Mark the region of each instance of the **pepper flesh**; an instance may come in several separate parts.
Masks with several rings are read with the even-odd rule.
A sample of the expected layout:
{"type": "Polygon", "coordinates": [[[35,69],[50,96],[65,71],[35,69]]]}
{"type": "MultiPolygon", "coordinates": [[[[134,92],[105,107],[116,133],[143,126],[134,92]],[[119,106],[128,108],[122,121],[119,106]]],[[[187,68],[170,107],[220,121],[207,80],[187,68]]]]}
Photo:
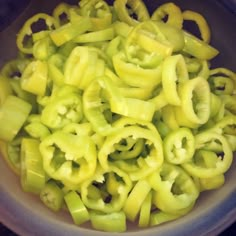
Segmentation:
{"type": "Polygon", "coordinates": [[[96,166],[96,153],[95,146],[91,139],[87,136],[79,136],[61,131],[57,131],[50,135],[45,138],[40,144],[40,151],[42,155],[44,168],[47,174],[54,179],[59,180],[67,186],[74,188],[78,188],[79,184],[87,179],[94,174],[96,166]],[[78,149],[80,150],[78,153],[78,149]]]}

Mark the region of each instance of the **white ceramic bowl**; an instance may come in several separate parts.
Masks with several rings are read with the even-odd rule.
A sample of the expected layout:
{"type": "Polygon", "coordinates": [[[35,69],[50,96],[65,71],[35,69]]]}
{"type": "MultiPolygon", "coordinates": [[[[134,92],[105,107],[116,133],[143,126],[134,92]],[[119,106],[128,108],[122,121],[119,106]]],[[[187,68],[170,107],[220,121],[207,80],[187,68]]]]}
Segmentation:
{"type": "MultiPolygon", "coordinates": [[[[1,157],[0,160],[0,221],[18,234],[25,236],[37,236],[48,235],[63,236],[68,235],[95,236],[110,235],[110,233],[100,232],[90,229],[89,226],[83,228],[74,225],[70,217],[67,213],[63,212],[55,214],[49,210],[40,202],[38,198],[21,190],[19,178],[12,173],[1,157]]],[[[130,236],[135,235],[175,236],[194,235],[199,236],[208,235],[216,235],[236,221],[236,185],[235,181],[236,177],[236,160],[235,160],[226,175],[226,180],[224,186],[219,189],[202,193],[194,208],[190,213],[183,217],[174,221],[159,226],[146,229],[136,229],[131,226],[127,232],[121,234],[130,236]]],[[[200,0],[196,1],[182,0],[172,0],[183,9],[191,9],[202,13],[206,18],[212,28],[212,44],[222,52],[214,61],[214,66],[224,66],[230,69],[236,69],[236,64],[235,48],[236,34],[235,28],[236,22],[236,16],[232,14],[224,8],[217,1],[209,0],[200,0]]],[[[24,21],[30,16],[38,12],[49,12],[61,1],[55,0],[32,0],[24,13],[19,16],[17,20],[4,31],[0,33],[1,50],[0,61],[0,67],[7,60],[12,58],[16,55],[15,36],[24,21]]],[[[166,1],[160,0],[156,1],[152,0],[146,0],[145,2],[151,11],[158,5],[166,1]]],[[[111,235],[121,235],[116,232],[111,235]]],[[[78,2],[73,0],[68,3],[78,2]]]]}

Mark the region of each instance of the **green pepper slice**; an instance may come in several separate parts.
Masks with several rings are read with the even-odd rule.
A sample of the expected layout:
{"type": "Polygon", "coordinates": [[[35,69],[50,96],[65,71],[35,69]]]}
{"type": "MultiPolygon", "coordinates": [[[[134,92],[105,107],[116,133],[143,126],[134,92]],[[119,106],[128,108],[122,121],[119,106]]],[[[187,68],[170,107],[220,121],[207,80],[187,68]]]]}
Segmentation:
{"type": "Polygon", "coordinates": [[[40,198],[41,200],[47,207],[56,212],[60,210],[62,207],[64,198],[64,194],[60,187],[57,185],[55,181],[51,180],[49,180],[45,185],[41,191],[40,194],[40,198]]]}
{"type": "Polygon", "coordinates": [[[120,21],[126,22],[128,24],[132,26],[136,25],[140,22],[138,21],[145,21],[149,19],[150,17],[149,13],[146,7],[146,6],[142,0],[133,1],[131,0],[116,0],[114,3],[114,7],[117,15],[120,21]],[[127,5],[131,8],[131,12],[135,13],[137,16],[138,20],[136,20],[130,16],[130,14],[126,6],[127,5]]]}
{"type": "Polygon", "coordinates": [[[104,213],[108,213],[117,212],[121,210],[125,202],[130,191],[132,186],[132,182],[127,174],[116,167],[112,166],[105,170],[98,166],[95,174],[87,180],[82,183],[81,188],[81,194],[82,200],[86,206],[90,209],[100,211],[104,213]],[[91,186],[95,186],[100,193],[97,198],[90,194],[89,190],[91,189],[91,186]],[[108,184],[111,180],[111,175],[114,175],[115,179],[113,177],[113,184],[115,184],[116,188],[111,188],[112,186],[108,184]]]}
{"type": "Polygon", "coordinates": [[[189,21],[194,21],[197,25],[199,29],[201,36],[202,40],[207,43],[209,43],[210,42],[211,34],[209,26],[206,20],[200,13],[193,11],[189,10],[185,10],[183,13],[183,17],[184,21],[188,20],[189,21]]]}
{"type": "Polygon", "coordinates": [[[73,134],[67,133],[64,131],[57,131],[43,139],[43,140],[40,144],[40,152],[42,153],[44,169],[50,177],[60,181],[66,186],[73,188],[78,188],[79,184],[86,180],[94,174],[96,166],[96,150],[95,146],[93,142],[88,136],[82,135],[77,136],[73,134]]]}
{"type": "Polygon", "coordinates": [[[195,202],[199,195],[199,192],[194,182],[190,176],[182,167],[175,165],[164,163],[161,167],[159,171],[155,172],[149,179],[151,185],[155,191],[153,195],[153,202],[157,208],[164,212],[178,215],[187,208],[191,207],[195,202]]]}
{"type": "Polygon", "coordinates": [[[147,180],[139,180],[135,185],[131,191],[124,205],[123,209],[125,213],[127,218],[131,221],[135,221],[135,220],[137,216],[140,211],[142,205],[149,193],[151,189],[151,187],[147,180]]]}
{"type": "Polygon", "coordinates": [[[199,39],[193,35],[185,31],[183,31],[184,33],[184,37],[185,45],[182,51],[190,55],[199,59],[206,60],[210,60],[214,58],[214,57],[218,55],[219,51],[215,48],[203,41],[199,39]]]}
{"type": "Polygon", "coordinates": [[[79,93],[77,92],[71,92],[69,91],[74,90],[74,87],[69,85],[64,85],[57,94],[61,92],[63,89],[65,94],[61,94],[61,95],[51,99],[51,100],[43,109],[41,115],[41,119],[42,123],[50,128],[54,129],[58,129],[63,127],[67,124],[71,122],[80,122],[83,116],[82,107],[82,99],[79,93]],[[67,88],[68,92],[65,92],[67,88]]]}
{"type": "Polygon", "coordinates": [[[206,131],[196,135],[196,152],[190,162],[182,164],[183,168],[192,175],[201,178],[210,178],[226,172],[229,168],[232,162],[233,154],[230,145],[224,136],[216,133],[217,132],[206,131]],[[211,167],[206,163],[212,162],[211,167]]]}
{"type": "Polygon", "coordinates": [[[144,68],[154,68],[159,65],[162,60],[167,56],[171,55],[173,49],[160,30],[157,24],[151,21],[145,21],[135,26],[129,34],[125,42],[125,51],[128,61],[138,65],[144,68]]]}
{"type": "Polygon", "coordinates": [[[79,13],[77,17],[83,17],[81,18],[88,17],[89,17],[92,23],[92,26],[91,31],[95,31],[104,29],[110,26],[112,22],[112,16],[111,11],[109,6],[105,1],[101,0],[93,0],[91,1],[83,0],[79,2],[79,6],[78,13],[79,13]]]}
{"type": "Polygon", "coordinates": [[[30,138],[23,138],[21,144],[21,185],[24,190],[25,191],[34,193],[39,194],[43,187],[44,187],[46,179],[46,175],[43,166],[43,162],[41,154],[39,150],[40,141],[30,138]]]}
{"type": "Polygon", "coordinates": [[[71,191],[65,195],[64,198],[70,213],[72,217],[74,222],[76,225],[80,225],[84,223],[90,219],[89,213],[87,209],[83,203],[80,196],[79,195],[76,191],[71,191]]]}
{"type": "Polygon", "coordinates": [[[161,83],[161,75],[162,67],[160,66],[153,68],[147,68],[137,67],[136,64],[129,62],[124,52],[119,52],[118,54],[114,55],[113,59],[113,63],[115,70],[115,71],[120,78],[127,84],[133,87],[148,88],[153,88],[157,86],[157,85],[161,83]]]}
{"type": "Polygon", "coordinates": [[[16,136],[24,124],[27,119],[28,115],[29,115],[32,108],[31,104],[15,96],[11,95],[9,95],[6,99],[5,101],[0,108],[0,123],[2,124],[0,127],[0,139],[1,139],[8,142],[8,141],[12,141],[16,136]]]}
{"type": "Polygon", "coordinates": [[[138,180],[148,175],[159,168],[163,162],[163,156],[162,141],[156,129],[155,131],[140,127],[136,125],[131,125],[118,130],[118,131],[113,133],[106,138],[103,145],[100,150],[98,154],[98,158],[99,162],[104,169],[108,169],[114,165],[123,170],[127,172],[132,180],[138,180]],[[126,145],[126,139],[130,139],[131,138],[136,142],[142,139],[144,140],[143,145],[143,151],[138,152],[134,155],[132,159],[113,159],[111,154],[117,152],[115,144],[126,145]]]}
{"type": "Polygon", "coordinates": [[[106,214],[100,212],[92,211],[90,213],[90,218],[92,226],[94,229],[107,232],[125,232],[126,230],[126,217],[123,211],[114,212],[106,214]]]}
{"type": "Polygon", "coordinates": [[[177,121],[180,125],[192,128],[198,127],[203,124],[207,122],[210,116],[210,88],[208,82],[204,79],[200,77],[195,78],[187,81],[179,86],[178,94],[179,94],[181,102],[181,106],[175,108],[175,113],[177,121]]]}
{"type": "Polygon", "coordinates": [[[35,60],[28,64],[22,75],[21,80],[21,88],[26,91],[34,94],[37,95],[43,96],[45,94],[48,80],[48,69],[47,64],[45,61],[35,60]]]}
{"type": "Polygon", "coordinates": [[[186,65],[183,57],[180,53],[176,55],[170,56],[165,59],[162,66],[162,81],[163,91],[165,95],[167,102],[172,105],[176,105],[177,106],[181,104],[181,101],[180,96],[178,90],[178,85],[183,83],[189,79],[186,65]]]}
{"type": "Polygon", "coordinates": [[[31,43],[29,39],[25,45],[24,39],[27,37],[25,36],[31,36],[36,32],[32,32],[32,25],[39,21],[40,20],[44,20],[47,28],[47,30],[51,30],[55,27],[57,27],[57,21],[51,16],[47,14],[43,13],[38,13],[27,20],[17,35],[16,44],[17,42],[18,49],[22,52],[26,54],[32,54],[33,52],[33,44],[31,43]]]}
{"type": "Polygon", "coordinates": [[[182,28],[183,20],[183,16],[180,8],[175,4],[171,2],[169,3],[165,3],[158,7],[153,13],[151,17],[152,20],[156,20],[160,21],[161,20],[166,16],[168,16],[168,20],[166,21],[166,25],[167,24],[180,29],[182,28]]]}
{"type": "Polygon", "coordinates": [[[164,139],[163,142],[164,157],[169,163],[176,164],[180,164],[185,163],[192,159],[193,156],[195,151],[195,140],[193,135],[190,129],[182,127],[169,133],[164,139]]]}

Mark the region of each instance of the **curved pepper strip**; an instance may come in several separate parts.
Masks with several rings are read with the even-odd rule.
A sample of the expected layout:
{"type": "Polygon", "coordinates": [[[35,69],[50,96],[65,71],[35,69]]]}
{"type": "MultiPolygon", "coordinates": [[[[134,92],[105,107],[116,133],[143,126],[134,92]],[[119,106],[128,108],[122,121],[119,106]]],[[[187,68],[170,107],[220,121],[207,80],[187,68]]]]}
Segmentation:
{"type": "Polygon", "coordinates": [[[1,75],[7,78],[11,78],[12,79],[21,77],[22,74],[26,67],[30,62],[32,60],[25,58],[19,58],[11,60],[4,64],[4,65],[1,69],[1,75]]]}
{"type": "Polygon", "coordinates": [[[146,88],[153,88],[157,86],[157,85],[161,83],[161,75],[162,67],[160,66],[153,68],[147,68],[137,67],[135,64],[128,62],[124,52],[120,52],[113,57],[113,64],[116,72],[119,77],[127,84],[133,87],[146,88]]]}
{"type": "Polygon", "coordinates": [[[98,80],[94,80],[88,87],[84,92],[82,99],[83,103],[83,108],[84,114],[85,116],[92,125],[94,131],[103,136],[107,136],[110,133],[114,131],[114,129],[111,124],[107,121],[105,117],[104,112],[107,108],[107,104],[103,102],[101,95],[102,97],[102,89],[101,85],[98,80]]]}
{"type": "Polygon", "coordinates": [[[175,27],[176,26],[172,26],[169,24],[167,24],[161,21],[154,21],[154,22],[158,27],[160,31],[165,37],[166,39],[172,47],[173,48],[173,52],[180,52],[183,48],[185,43],[184,42],[184,37],[183,32],[182,30],[175,27]],[[175,37],[172,36],[175,35],[175,37]]]}
{"type": "Polygon", "coordinates": [[[209,81],[211,89],[215,94],[220,95],[225,95],[230,94],[230,95],[234,94],[234,93],[236,86],[236,74],[232,71],[226,68],[220,67],[219,68],[211,69],[210,72],[209,81]]]}
{"type": "Polygon", "coordinates": [[[138,65],[144,68],[154,68],[159,65],[162,60],[167,56],[171,55],[173,48],[162,33],[158,27],[158,25],[151,21],[146,21],[140,23],[132,29],[125,41],[125,51],[127,59],[130,62],[138,65]]]}
{"type": "Polygon", "coordinates": [[[42,140],[42,139],[50,134],[50,132],[48,128],[39,121],[40,122],[35,121],[34,122],[30,122],[30,123],[24,126],[24,129],[31,137],[42,140]]]}
{"type": "Polygon", "coordinates": [[[42,96],[45,94],[48,80],[48,69],[46,61],[36,60],[28,64],[23,73],[21,79],[21,85],[22,89],[33,94],[42,96]]]}
{"type": "Polygon", "coordinates": [[[210,85],[211,91],[215,93],[217,95],[232,95],[235,89],[234,83],[236,83],[230,79],[230,78],[222,76],[210,76],[209,80],[208,80],[210,85]]]}
{"type": "Polygon", "coordinates": [[[144,100],[144,101],[150,98],[151,97],[152,89],[153,88],[148,89],[140,88],[126,86],[122,86],[120,87],[119,88],[119,89],[121,93],[124,97],[136,99],[144,100]]]}
{"type": "Polygon", "coordinates": [[[80,195],[75,191],[69,191],[64,197],[65,202],[73,219],[73,220],[76,225],[80,225],[84,223],[90,219],[90,216],[88,211],[81,199],[80,195]]]}
{"type": "Polygon", "coordinates": [[[174,220],[180,217],[181,217],[181,215],[168,213],[161,211],[157,211],[159,212],[155,212],[151,213],[150,220],[150,226],[156,226],[160,224],[174,220]]]}
{"type": "Polygon", "coordinates": [[[231,148],[234,153],[236,150],[236,139],[235,135],[229,135],[227,134],[223,136],[227,139],[227,140],[230,145],[231,148]]]}
{"type": "Polygon", "coordinates": [[[56,212],[58,212],[62,207],[63,206],[64,194],[61,188],[57,185],[55,181],[51,180],[49,180],[44,186],[40,193],[40,198],[43,203],[50,209],[56,212]]]}
{"type": "Polygon", "coordinates": [[[189,80],[185,82],[180,85],[178,90],[181,102],[181,107],[175,107],[175,112],[176,118],[179,124],[179,125],[188,127],[192,128],[193,127],[197,127],[207,122],[210,116],[210,90],[208,82],[204,79],[200,77],[196,77],[196,78],[189,80]]]}
{"type": "Polygon", "coordinates": [[[33,48],[33,55],[35,59],[42,60],[46,60],[52,55],[56,52],[56,47],[49,36],[46,37],[41,39],[34,43],[33,48]]]}
{"type": "Polygon", "coordinates": [[[148,130],[155,132],[157,132],[157,131],[156,127],[151,123],[153,122],[142,121],[144,120],[137,119],[126,117],[122,117],[120,118],[114,122],[114,127],[120,128],[124,129],[122,128],[129,127],[136,126],[147,129],[148,130]]]}
{"type": "Polygon", "coordinates": [[[222,100],[221,100],[220,96],[218,96],[213,93],[211,93],[210,102],[210,118],[214,118],[218,115],[221,108],[223,104],[222,100]]]}
{"type": "Polygon", "coordinates": [[[125,160],[135,158],[143,149],[144,140],[140,139],[136,142],[135,140],[131,138],[127,138],[126,140],[127,144],[126,145],[118,144],[114,144],[114,148],[118,151],[115,153],[110,154],[110,157],[115,160],[125,160]]]}
{"type": "Polygon", "coordinates": [[[17,59],[8,61],[2,68],[1,72],[0,81],[0,104],[5,100],[6,96],[11,95],[15,95],[20,98],[26,101],[27,102],[31,103],[32,107],[32,111],[36,111],[36,105],[35,96],[32,94],[26,91],[22,90],[21,85],[21,77],[24,71],[27,66],[31,61],[31,60],[24,58],[20,59],[20,58],[17,59]]]}
{"type": "Polygon", "coordinates": [[[233,154],[230,145],[226,139],[226,138],[219,134],[215,132],[211,131],[206,132],[208,131],[195,135],[196,146],[196,152],[191,162],[186,163],[182,164],[183,168],[189,173],[194,176],[201,178],[210,178],[226,172],[229,168],[232,162],[233,154]],[[214,163],[208,167],[209,162],[214,163]]]}
{"type": "Polygon", "coordinates": [[[41,30],[43,31],[39,31],[32,34],[32,36],[33,44],[37,43],[39,41],[48,37],[50,33],[50,30],[41,30]]]}
{"type": "Polygon", "coordinates": [[[81,35],[92,28],[92,24],[89,18],[80,18],[74,22],[69,22],[55,29],[50,32],[50,36],[52,40],[56,45],[56,46],[60,46],[72,40],[78,36],[81,35]]]}
{"type": "Polygon", "coordinates": [[[96,76],[96,64],[98,59],[98,55],[96,51],[88,47],[76,46],[72,51],[65,63],[64,72],[64,77],[65,75],[64,82],[67,84],[73,85],[79,88],[83,89],[87,86],[82,85],[84,84],[88,85],[94,78],[96,76]],[[85,76],[87,72],[91,74],[86,76],[85,76]]]}
{"type": "Polygon", "coordinates": [[[107,137],[105,141],[98,154],[98,158],[101,165],[104,169],[108,169],[112,166],[116,166],[121,169],[127,172],[132,180],[138,180],[148,175],[157,169],[162,165],[163,161],[163,154],[162,141],[157,130],[154,131],[143,128],[136,125],[132,125],[127,127],[120,129],[107,137]],[[137,141],[140,139],[144,139],[143,151],[138,153],[137,152],[137,156],[131,159],[125,160],[119,159],[121,160],[112,159],[111,154],[116,152],[115,146],[113,145],[118,144],[127,139],[131,138],[137,141]]]}
{"type": "Polygon", "coordinates": [[[175,112],[173,106],[169,105],[168,105],[162,108],[162,117],[163,121],[169,128],[169,129],[173,131],[178,129],[179,127],[179,125],[177,121],[175,116],[175,112]]]}
{"type": "Polygon", "coordinates": [[[124,22],[132,26],[134,26],[138,24],[141,20],[141,22],[150,19],[150,16],[147,8],[146,7],[146,6],[142,0],[133,1],[131,0],[115,0],[114,5],[113,3],[114,8],[119,20],[124,22]],[[131,16],[127,7],[125,6],[128,5],[131,9],[132,10],[131,12],[135,14],[136,14],[137,18],[137,20],[136,20],[131,16]]]}
{"type": "Polygon", "coordinates": [[[36,99],[37,99],[35,95],[26,91],[21,88],[21,83],[20,79],[11,79],[9,80],[12,90],[12,94],[9,94],[9,96],[12,95],[17,97],[23,100],[28,103],[30,103],[32,107],[31,112],[33,113],[37,112],[37,108],[38,110],[36,99]]]}
{"type": "Polygon", "coordinates": [[[117,35],[119,36],[114,37],[113,39],[109,41],[105,49],[106,56],[107,54],[109,58],[112,61],[113,56],[117,54],[119,51],[123,50],[124,44],[125,39],[121,36],[117,35]]]}
{"type": "MultiPolygon", "coordinates": [[[[50,101],[43,109],[41,115],[41,122],[50,128],[55,129],[59,129],[63,127],[67,124],[73,122],[80,122],[83,116],[82,105],[82,99],[79,93],[77,92],[71,92],[70,94],[71,89],[69,85],[62,87],[64,93],[59,96],[57,96],[50,101]],[[67,93],[66,88],[68,88],[68,92],[67,93]]],[[[60,91],[57,92],[60,93],[60,91]]]]}
{"type": "Polygon", "coordinates": [[[106,98],[107,97],[110,104],[111,111],[118,114],[125,116],[143,120],[147,121],[151,121],[155,110],[153,103],[148,101],[144,101],[140,99],[130,98],[126,98],[122,96],[118,89],[108,77],[104,76],[100,78],[99,79],[100,83],[103,88],[105,93],[106,98]],[[138,107],[139,109],[136,108],[138,107]]]}
{"type": "Polygon", "coordinates": [[[116,20],[118,21],[116,21],[112,24],[113,28],[114,26],[115,34],[118,36],[122,38],[127,38],[130,32],[132,31],[133,27],[134,26],[131,26],[128,24],[122,21],[116,20]]]}
{"type": "Polygon", "coordinates": [[[87,180],[82,183],[81,188],[81,194],[82,200],[87,208],[105,213],[110,213],[120,211],[124,205],[124,204],[131,189],[132,183],[128,175],[124,172],[114,166],[110,166],[107,170],[105,170],[98,166],[98,167],[94,175],[87,180]],[[95,186],[101,194],[99,198],[95,198],[91,196],[89,192],[90,186],[95,186]],[[109,187],[107,185],[108,180],[109,182],[110,175],[115,175],[115,179],[113,183],[116,187],[113,191],[109,191],[109,187]]]}
{"type": "Polygon", "coordinates": [[[58,27],[59,27],[67,23],[70,19],[70,9],[76,6],[73,6],[63,2],[64,3],[59,3],[54,9],[52,13],[52,16],[56,19],[58,27]]]}
{"type": "Polygon", "coordinates": [[[210,72],[210,76],[221,76],[230,78],[234,83],[234,89],[236,86],[236,72],[235,74],[232,70],[222,67],[217,67],[219,68],[211,69],[210,72]]]}
{"type": "Polygon", "coordinates": [[[138,222],[139,227],[148,227],[149,225],[151,213],[152,201],[152,191],[150,191],[146,197],[141,207],[139,217],[139,224],[138,222]]]}
{"type": "Polygon", "coordinates": [[[7,153],[5,159],[7,159],[8,164],[9,162],[10,167],[12,167],[15,172],[16,173],[20,175],[21,167],[21,158],[20,154],[21,144],[23,137],[25,137],[25,134],[22,134],[22,136],[16,136],[12,141],[7,143],[7,145],[6,149],[7,153]]]}
{"type": "Polygon", "coordinates": [[[224,174],[219,174],[219,175],[209,178],[199,178],[200,187],[200,191],[204,191],[209,190],[220,188],[225,182],[225,179],[224,174]]]}
{"type": "Polygon", "coordinates": [[[190,207],[194,204],[199,195],[199,192],[194,182],[189,174],[183,170],[180,166],[165,163],[161,166],[160,170],[155,173],[149,177],[149,181],[150,185],[154,188],[155,192],[153,194],[153,202],[155,206],[159,209],[164,212],[178,215],[186,211],[190,207]]]}
{"type": "Polygon", "coordinates": [[[79,7],[78,11],[79,15],[76,17],[89,17],[92,23],[92,26],[91,31],[101,30],[106,28],[110,26],[112,22],[112,16],[111,11],[109,6],[105,1],[99,0],[93,0],[91,1],[83,0],[79,2],[79,7]]]}
{"type": "Polygon", "coordinates": [[[233,115],[226,115],[210,128],[210,130],[217,133],[222,135],[226,138],[229,143],[231,147],[232,151],[235,151],[236,147],[235,142],[236,128],[235,130],[236,122],[236,117],[233,115]]]}
{"type": "Polygon", "coordinates": [[[187,66],[187,69],[189,73],[189,78],[191,79],[197,77],[202,77],[207,80],[209,79],[210,73],[209,64],[207,60],[203,60],[186,56],[184,56],[185,61],[187,66]]]}
{"type": "Polygon", "coordinates": [[[159,94],[148,100],[149,101],[153,103],[155,107],[155,111],[159,111],[167,105],[168,105],[168,102],[165,95],[163,89],[159,94]]]}
{"type": "Polygon", "coordinates": [[[160,119],[155,119],[154,118],[153,123],[158,131],[162,139],[170,132],[170,128],[160,119]]]}
{"type": "Polygon", "coordinates": [[[43,139],[40,145],[40,151],[42,155],[43,159],[43,165],[46,172],[50,177],[60,181],[66,186],[76,189],[82,182],[91,177],[95,173],[97,158],[96,149],[94,144],[92,140],[88,136],[82,135],[75,135],[68,133],[64,131],[57,131],[43,139]]]}
{"type": "Polygon", "coordinates": [[[221,98],[225,108],[225,112],[235,115],[236,115],[236,104],[235,102],[236,96],[235,94],[233,95],[221,95],[220,98],[221,98]]]}
{"type": "Polygon", "coordinates": [[[28,43],[24,44],[24,38],[25,40],[26,36],[31,36],[31,38],[33,33],[34,35],[34,32],[32,32],[32,25],[38,22],[40,21],[38,20],[44,20],[47,27],[47,30],[52,30],[53,28],[57,28],[57,21],[51,16],[47,14],[43,13],[38,13],[27,20],[17,35],[17,37],[16,41],[18,49],[22,52],[26,54],[32,54],[33,52],[33,46],[28,39],[28,43]]]}
{"type": "Polygon", "coordinates": [[[13,93],[9,79],[8,79],[0,74],[0,108],[8,96],[12,94],[13,93]]]}
{"type": "Polygon", "coordinates": [[[163,4],[157,8],[154,12],[151,17],[152,20],[156,20],[160,21],[161,20],[166,16],[168,16],[168,21],[167,19],[166,24],[168,24],[179,29],[181,29],[183,24],[183,18],[181,10],[177,5],[171,2],[169,3],[167,3],[163,4]]]}
{"type": "Polygon", "coordinates": [[[211,128],[212,130],[213,131],[223,135],[236,135],[236,116],[234,115],[226,115],[211,128]]]}
{"type": "Polygon", "coordinates": [[[185,10],[183,13],[183,17],[184,21],[194,21],[197,25],[199,29],[201,36],[202,40],[207,43],[209,43],[210,42],[211,34],[209,26],[206,20],[200,13],[193,11],[189,10],[185,10]]]}
{"type": "Polygon", "coordinates": [[[88,122],[84,123],[69,123],[63,127],[63,131],[73,134],[78,135],[85,135],[89,136],[93,133],[91,124],[88,122]]]}
{"type": "Polygon", "coordinates": [[[43,162],[41,154],[39,150],[40,141],[30,138],[23,138],[21,144],[21,149],[20,153],[21,157],[21,184],[24,191],[30,192],[38,194],[42,189],[44,187],[46,179],[46,175],[43,166],[43,162]]]}
{"type": "Polygon", "coordinates": [[[65,60],[66,60],[64,56],[58,53],[54,53],[47,61],[48,71],[48,76],[50,80],[52,80],[55,85],[59,86],[63,86],[64,84],[64,80],[63,67],[65,60]]]}
{"type": "Polygon", "coordinates": [[[192,159],[193,156],[195,151],[195,140],[193,135],[190,129],[182,127],[178,129],[171,132],[164,138],[163,143],[164,157],[169,163],[176,164],[182,164],[187,162],[192,159]]]}
{"type": "Polygon", "coordinates": [[[200,71],[201,65],[202,60],[192,57],[188,55],[183,55],[184,57],[188,72],[189,72],[189,76],[192,77],[196,77],[196,74],[200,71]]]}
{"type": "Polygon", "coordinates": [[[57,52],[60,56],[65,58],[66,60],[67,56],[68,58],[70,54],[75,47],[78,46],[77,44],[71,41],[69,41],[65,43],[58,48],[57,52]]]}
{"type": "Polygon", "coordinates": [[[153,88],[143,88],[133,87],[129,86],[122,81],[113,71],[108,68],[105,68],[104,75],[108,77],[109,77],[113,84],[117,86],[119,91],[120,91],[121,95],[127,98],[133,98],[138,99],[145,100],[149,99],[152,95],[153,88]]]}
{"type": "Polygon", "coordinates": [[[73,40],[73,42],[80,43],[92,43],[108,41],[113,39],[115,34],[113,26],[105,29],[97,31],[86,33],[76,36],[73,40]]]}
{"type": "MultiPolygon", "coordinates": [[[[19,156],[21,155],[18,155],[18,157],[15,161],[15,155],[9,155],[9,151],[8,150],[9,144],[7,142],[0,140],[0,153],[2,157],[3,157],[7,164],[10,168],[16,175],[20,176],[20,165],[19,156]],[[13,157],[14,159],[10,158],[13,157]]],[[[19,149],[18,152],[19,154],[19,149]]]]}
{"type": "Polygon", "coordinates": [[[11,95],[9,95],[4,102],[0,108],[0,125],[1,123],[0,130],[0,139],[1,139],[8,142],[13,140],[19,132],[22,127],[27,119],[27,118],[30,113],[32,108],[31,104],[15,96],[11,95]]]}
{"type": "Polygon", "coordinates": [[[90,136],[92,140],[96,145],[99,149],[100,147],[104,141],[104,136],[98,134],[93,131],[91,123],[87,122],[84,123],[79,123],[81,124],[75,123],[70,123],[64,126],[62,130],[68,133],[74,134],[77,135],[85,135],[90,136]]]}
{"type": "Polygon", "coordinates": [[[94,229],[107,232],[125,232],[126,230],[126,217],[123,211],[113,212],[108,214],[106,213],[102,213],[94,211],[91,211],[90,213],[90,217],[91,223],[94,229]]]}
{"type": "Polygon", "coordinates": [[[199,39],[195,36],[185,31],[183,31],[184,35],[185,47],[184,45],[183,52],[184,52],[192,56],[202,60],[210,60],[214,58],[214,57],[218,55],[219,51],[215,48],[208,44],[202,40],[199,39]]]}
{"type": "Polygon", "coordinates": [[[208,61],[206,60],[202,60],[201,62],[201,66],[199,72],[194,76],[197,77],[202,77],[207,80],[208,79],[210,75],[210,71],[208,61]]]}
{"type": "Polygon", "coordinates": [[[150,218],[150,226],[156,226],[161,224],[167,222],[174,220],[181,217],[181,216],[185,215],[193,209],[194,203],[192,205],[182,210],[177,213],[171,213],[158,210],[151,213],[150,218]]]}
{"type": "Polygon", "coordinates": [[[134,186],[125,202],[123,209],[126,215],[127,219],[134,222],[137,217],[138,213],[139,213],[143,203],[148,195],[151,189],[151,187],[149,183],[145,180],[139,180],[134,186]]]}
{"type": "Polygon", "coordinates": [[[183,57],[180,53],[176,55],[170,56],[166,58],[163,62],[162,67],[162,81],[163,91],[165,95],[167,102],[172,105],[176,105],[177,106],[181,104],[181,101],[177,85],[179,85],[189,80],[187,68],[183,57]]]}

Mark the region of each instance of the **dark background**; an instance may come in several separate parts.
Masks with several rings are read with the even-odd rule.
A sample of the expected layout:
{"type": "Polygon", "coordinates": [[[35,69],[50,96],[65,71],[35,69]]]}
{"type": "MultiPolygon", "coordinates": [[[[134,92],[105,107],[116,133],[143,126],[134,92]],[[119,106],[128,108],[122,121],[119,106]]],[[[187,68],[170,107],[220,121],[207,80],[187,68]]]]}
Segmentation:
{"type": "MultiPolygon", "coordinates": [[[[27,5],[30,1],[31,0],[0,0],[0,31],[3,31],[22,11],[27,5]]],[[[219,0],[228,10],[236,15],[236,0],[219,0]]],[[[227,229],[218,236],[236,236],[236,223],[232,225],[227,229]]],[[[3,236],[17,236],[17,235],[2,224],[0,222],[0,235],[3,236]]]]}

